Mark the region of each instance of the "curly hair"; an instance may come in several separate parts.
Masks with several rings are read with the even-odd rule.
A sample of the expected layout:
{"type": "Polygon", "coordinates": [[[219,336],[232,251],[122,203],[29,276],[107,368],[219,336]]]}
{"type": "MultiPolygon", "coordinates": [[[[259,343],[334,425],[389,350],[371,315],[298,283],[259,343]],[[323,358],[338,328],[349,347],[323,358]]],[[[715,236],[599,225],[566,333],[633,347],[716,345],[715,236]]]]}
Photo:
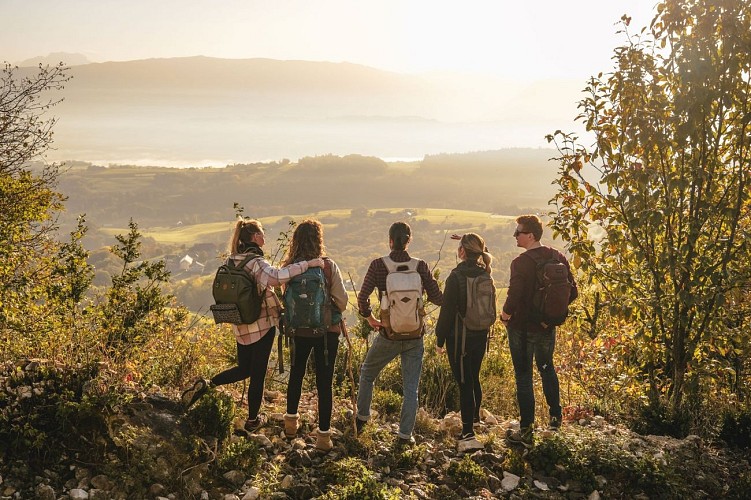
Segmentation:
{"type": "Polygon", "coordinates": [[[325,256],[325,248],[323,240],[323,227],[321,223],[314,219],[305,219],[294,230],[288,251],[282,264],[284,266],[304,260],[309,260],[325,256]]]}

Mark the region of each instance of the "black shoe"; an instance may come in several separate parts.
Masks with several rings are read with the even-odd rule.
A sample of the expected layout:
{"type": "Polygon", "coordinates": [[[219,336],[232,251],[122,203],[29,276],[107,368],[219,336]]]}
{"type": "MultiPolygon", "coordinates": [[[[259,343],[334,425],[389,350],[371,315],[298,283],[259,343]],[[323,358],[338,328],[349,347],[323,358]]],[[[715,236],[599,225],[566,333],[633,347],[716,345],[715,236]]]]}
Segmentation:
{"type": "Polygon", "coordinates": [[[551,416],[550,419],[548,429],[552,431],[557,431],[560,429],[562,422],[562,417],[560,416],[551,416]]]}
{"type": "Polygon", "coordinates": [[[268,417],[264,414],[260,414],[254,419],[247,419],[244,425],[244,429],[249,433],[253,433],[265,425],[268,421],[268,417]]]}
{"type": "Polygon", "coordinates": [[[397,446],[400,447],[410,447],[415,445],[416,443],[414,437],[407,438],[403,438],[399,436],[397,438],[397,446]]]}
{"type": "Polygon", "coordinates": [[[366,420],[362,420],[358,418],[356,418],[356,427],[358,435],[361,434],[362,430],[367,422],[366,420]]]}
{"type": "Polygon", "coordinates": [[[189,409],[196,402],[206,393],[209,387],[209,382],[204,379],[198,379],[193,385],[182,393],[181,397],[181,401],[185,410],[189,409]]]}
{"type": "Polygon", "coordinates": [[[529,427],[520,428],[519,430],[513,430],[511,429],[507,430],[506,437],[507,442],[512,445],[520,445],[527,449],[532,448],[534,444],[533,427],[529,425],[529,427]]]}

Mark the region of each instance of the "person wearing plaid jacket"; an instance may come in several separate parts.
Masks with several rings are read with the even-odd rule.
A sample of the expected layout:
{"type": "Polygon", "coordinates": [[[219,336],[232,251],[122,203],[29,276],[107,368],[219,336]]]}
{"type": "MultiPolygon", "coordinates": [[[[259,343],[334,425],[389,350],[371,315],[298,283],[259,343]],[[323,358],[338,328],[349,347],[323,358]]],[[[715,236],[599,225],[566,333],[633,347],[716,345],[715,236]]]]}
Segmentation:
{"type": "Polygon", "coordinates": [[[226,369],[209,380],[199,379],[182,394],[182,403],[188,409],[211,387],[237,382],[249,378],[248,396],[249,416],[245,423],[245,429],[251,433],[267,422],[266,416],[259,413],[262,401],[266,373],[275,335],[279,325],[281,310],[281,304],[273,288],[284,284],[294,277],[303,273],[310,267],[323,267],[323,259],[319,258],[299,262],[280,268],[273,267],[263,256],[265,236],[262,224],[256,220],[245,219],[237,221],[229,246],[230,258],[239,264],[250,254],[257,256],[247,263],[245,268],[255,279],[263,298],[260,314],[257,320],[251,324],[231,325],[237,344],[237,366],[226,369]]]}

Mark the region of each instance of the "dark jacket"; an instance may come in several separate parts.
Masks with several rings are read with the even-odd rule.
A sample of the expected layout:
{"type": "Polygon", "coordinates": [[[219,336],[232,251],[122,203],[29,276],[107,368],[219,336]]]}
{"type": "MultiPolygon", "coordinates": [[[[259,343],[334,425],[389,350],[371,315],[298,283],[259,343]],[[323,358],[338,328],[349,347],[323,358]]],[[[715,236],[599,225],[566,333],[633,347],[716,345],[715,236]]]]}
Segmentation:
{"type": "Polygon", "coordinates": [[[566,265],[569,270],[569,278],[573,286],[569,302],[573,302],[578,297],[578,290],[567,259],[558,250],[544,246],[530,249],[516,257],[511,264],[511,273],[508,294],[502,310],[512,316],[508,323],[508,327],[517,330],[539,333],[547,330],[539,322],[531,319],[534,311],[533,300],[534,290],[536,279],[536,264],[534,260],[523,254],[534,252],[546,259],[555,258],[566,265]]]}
{"type": "MultiPolygon", "coordinates": [[[[453,338],[456,334],[455,329],[457,312],[465,313],[466,304],[466,297],[461,294],[459,280],[468,277],[476,277],[487,271],[474,262],[463,261],[451,272],[446,280],[443,295],[443,302],[436,327],[437,347],[443,347],[447,338],[453,338]]],[[[476,333],[488,332],[489,329],[481,331],[466,330],[469,336],[476,333]]]]}

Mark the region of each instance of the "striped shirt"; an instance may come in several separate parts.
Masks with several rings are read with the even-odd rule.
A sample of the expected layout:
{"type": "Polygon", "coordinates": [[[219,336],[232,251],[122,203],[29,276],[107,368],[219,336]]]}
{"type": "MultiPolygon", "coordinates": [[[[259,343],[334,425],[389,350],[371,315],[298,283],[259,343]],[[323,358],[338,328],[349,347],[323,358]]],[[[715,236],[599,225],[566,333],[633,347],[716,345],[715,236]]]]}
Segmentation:
{"type": "MultiPolygon", "coordinates": [[[[376,287],[379,292],[379,297],[385,293],[386,289],[386,278],[389,272],[382,260],[383,259],[379,258],[372,261],[364,278],[358,297],[358,309],[361,316],[366,317],[372,315],[372,310],[370,302],[370,295],[376,287]]],[[[417,271],[421,276],[423,288],[427,293],[429,301],[439,306],[442,304],[443,296],[438,284],[431,274],[427,264],[425,261],[420,260],[417,267],[417,271]]],[[[388,256],[395,262],[408,262],[411,258],[406,250],[394,250],[388,256]]]]}
{"type": "MultiPolygon", "coordinates": [[[[281,312],[281,303],[274,291],[274,287],[287,283],[290,279],[303,273],[308,269],[308,262],[304,261],[281,268],[274,267],[262,257],[258,257],[247,263],[245,269],[255,277],[259,291],[262,295],[263,300],[259,317],[255,323],[247,324],[231,325],[238,343],[244,345],[255,343],[267,334],[272,327],[278,326],[281,312]]],[[[230,257],[239,264],[248,254],[235,254],[230,257]]]]}

